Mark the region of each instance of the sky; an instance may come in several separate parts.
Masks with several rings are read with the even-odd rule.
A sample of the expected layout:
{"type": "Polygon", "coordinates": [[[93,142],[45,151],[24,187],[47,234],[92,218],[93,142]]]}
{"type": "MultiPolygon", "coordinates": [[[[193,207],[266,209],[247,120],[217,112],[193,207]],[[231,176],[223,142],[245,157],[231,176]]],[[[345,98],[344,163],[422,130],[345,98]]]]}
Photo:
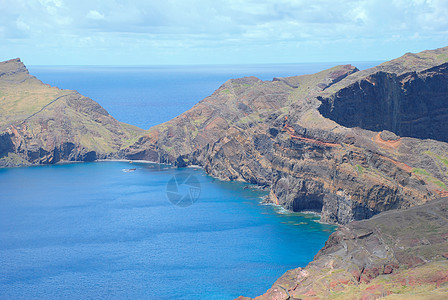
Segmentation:
{"type": "Polygon", "coordinates": [[[383,61],[398,57],[407,52],[414,52],[448,46],[448,0],[234,0],[131,0],[0,0],[0,61],[18,57],[28,65],[162,65],[292,63],[376,61],[383,61]]]}

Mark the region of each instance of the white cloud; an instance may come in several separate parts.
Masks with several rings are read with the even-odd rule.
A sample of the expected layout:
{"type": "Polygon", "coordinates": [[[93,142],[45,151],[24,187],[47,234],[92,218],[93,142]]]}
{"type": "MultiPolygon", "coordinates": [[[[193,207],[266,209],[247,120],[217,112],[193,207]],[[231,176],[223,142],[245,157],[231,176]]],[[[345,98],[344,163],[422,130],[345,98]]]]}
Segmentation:
{"type": "Polygon", "coordinates": [[[39,0],[39,2],[44,8],[47,12],[53,15],[57,14],[58,9],[62,7],[63,3],[62,0],[39,0]]]}
{"type": "Polygon", "coordinates": [[[105,18],[105,16],[99,12],[95,10],[90,10],[87,15],[86,17],[90,19],[97,20],[101,20],[105,18]]]}
{"type": "Polygon", "coordinates": [[[31,27],[22,20],[21,19],[17,19],[16,24],[18,29],[25,31],[29,31],[31,27]]]}
{"type": "Polygon", "coordinates": [[[361,7],[355,7],[351,12],[352,15],[354,20],[359,24],[363,24],[367,22],[368,21],[368,17],[367,13],[365,9],[361,7]]]}
{"type": "MultiPolygon", "coordinates": [[[[76,56],[86,60],[97,52],[99,59],[110,59],[98,51],[107,51],[118,60],[130,53],[124,47],[132,47],[135,57],[150,57],[145,53],[150,45],[154,57],[163,57],[171,46],[172,59],[179,62],[186,57],[196,57],[213,47],[215,57],[229,53],[241,53],[233,58],[240,63],[244,56],[262,61],[273,61],[286,58],[296,52],[299,58],[314,57],[323,51],[334,52],[334,56],[341,53],[347,56],[354,52],[353,46],[364,47],[362,54],[372,58],[379,53],[420,50],[438,45],[448,44],[448,0],[343,0],[337,1],[309,0],[224,0],[218,1],[200,0],[194,1],[172,0],[157,1],[89,0],[68,1],[56,0],[0,0],[2,15],[0,22],[0,53],[20,51],[17,55],[32,55],[33,45],[41,44],[48,48],[47,52],[56,51],[60,53],[78,51],[76,56]],[[28,43],[30,47],[14,49],[14,42],[21,38],[20,45],[28,43]],[[272,50],[262,54],[261,47],[272,50]],[[279,55],[273,51],[283,51],[285,55],[279,55]],[[406,39],[413,41],[406,47],[406,39]],[[185,47],[182,55],[178,47],[185,47]],[[398,46],[408,48],[398,50],[398,46]]],[[[109,65],[115,62],[103,61],[109,65]]],[[[214,57],[208,54],[203,57],[214,57]]]]}

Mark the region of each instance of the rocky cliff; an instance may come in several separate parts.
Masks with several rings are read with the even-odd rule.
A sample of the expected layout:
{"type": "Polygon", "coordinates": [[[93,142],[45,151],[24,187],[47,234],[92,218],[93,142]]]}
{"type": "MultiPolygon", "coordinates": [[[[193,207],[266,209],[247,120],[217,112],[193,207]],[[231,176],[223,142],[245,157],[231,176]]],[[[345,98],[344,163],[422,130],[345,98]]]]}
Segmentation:
{"type": "MultiPolygon", "coordinates": [[[[375,299],[389,296],[392,299],[446,299],[448,292],[448,198],[441,198],[430,203],[405,210],[394,210],[382,213],[367,220],[353,222],[346,226],[341,226],[330,238],[308,266],[288,271],[263,295],[256,298],[257,300],[272,299],[375,299]]],[[[240,296],[239,300],[251,299],[240,296]]]]}
{"type": "Polygon", "coordinates": [[[44,84],[29,74],[25,66],[17,58],[0,64],[0,166],[12,166],[67,161],[85,161],[114,157],[172,163],[178,166],[201,165],[210,174],[221,179],[246,181],[263,186],[270,190],[269,200],[294,211],[313,210],[321,212],[323,221],[345,225],[353,220],[361,220],[390,209],[411,207],[448,194],[448,146],[446,140],[448,100],[448,47],[416,54],[410,54],[370,69],[361,71],[350,65],[339,66],[315,74],[262,81],[254,77],[229,80],[210,96],[201,101],[191,109],[170,121],[152,128],[146,132],[115,120],[98,104],[74,91],[58,89],[44,84]]]}
{"type": "Polygon", "coordinates": [[[377,298],[391,294],[425,297],[442,297],[447,294],[448,268],[447,198],[435,200],[448,194],[448,146],[446,137],[448,102],[448,47],[404,56],[370,69],[361,71],[350,65],[339,66],[315,74],[262,81],[254,77],[228,80],[212,95],[179,116],[145,132],[115,120],[98,104],[74,91],[62,90],[44,84],[31,75],[18,59],[0,63],[0,167],[68,161],[86,161],[112,157],[167,162],[178,166],[201,165],[210,174],[221,179],[245,181],[263,186],[271,192],[268,200],[294,211],[313,210],[321,212],[323,221],[342,224],[307,268],[288,271],[261,299],[332,298],[377,298]]]}
{"type": "Polygon", "coordinates": [[[112,157],[122,148],[134,142],[137,136],[143,131],[131,125],[120,123],[112,117],[98,104],[92,100],[72,90],[63,90],[44,84],[29,73],[23,63],[18,58],[0,63],[0,167],[55,163],[61,161],[91,161],[102,158],[112,157]]]}
{"type": "Polygon", "coordinates": [[[448,98],[447,69],[448,47],[416,54],[409,54],[371,69],[361,71],[350,65],[339,66],[315,74],[262,81],[254,77],[230,80],[224,84],[212,95],[201,101],[190,110],[170,121],[152,128],[133,145],[125,150],[123,155],[130,159],[145,159],[184,166],[194,164],[203,166],[208,173],[221,179],[246,181],[264,186],[270,190],[270,200],[293,211],[314,210],[321,212],[323,221],[342,224],[371,217],[383,211],[415,206],[447,194],[448,148],[446,141],[448,98]]]}
{"type": "Polygon", "coordinates": [[[389,130],[400,136],[413,137],[421,139],[431,139],[448,142],[448,114],[448,110],[446,102],[448,93],[448,66],[446,48],[433,51],[426,51],[417,55],[413,54],[407,54],[400,58],[363,72],[362,76],[358,76],[355,82],[348,80],[333,88],[332,92],[318,98],[323,104],[318,108],[323,116],[329,118],[346,127],[358,127],[374,131],[389,130]]]}

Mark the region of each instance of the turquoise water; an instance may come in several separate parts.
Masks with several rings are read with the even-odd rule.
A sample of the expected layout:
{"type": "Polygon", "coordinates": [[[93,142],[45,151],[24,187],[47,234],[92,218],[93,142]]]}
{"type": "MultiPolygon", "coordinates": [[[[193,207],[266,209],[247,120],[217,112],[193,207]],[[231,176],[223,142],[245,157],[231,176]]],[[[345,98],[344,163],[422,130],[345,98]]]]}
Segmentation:
{"type": "Polygon", "coordinates": [[[288,269],[306,265],[324,244],[334,227],[315,222],[316,216],[301,214],[281,214],[278,208],[260,204],[260,199],[266,192],[244,188],[246,184],[217,181],[208,176],[200,169],[177,169],[150,164],[119,162],[97,162],[0,170],[0,299],[95,299],[102,298],[125,299],[231,299],[240,295],[255,296],[264,292],[288,269]],[[167,184],[172,177],[181,174],[191,174],[198,179],[201,188],[198,200],[190,207],[179,207],[171,204],[166,195],[167,184]],[[122,172],[128,168],[136,168],[135,172],[122,172]]]}

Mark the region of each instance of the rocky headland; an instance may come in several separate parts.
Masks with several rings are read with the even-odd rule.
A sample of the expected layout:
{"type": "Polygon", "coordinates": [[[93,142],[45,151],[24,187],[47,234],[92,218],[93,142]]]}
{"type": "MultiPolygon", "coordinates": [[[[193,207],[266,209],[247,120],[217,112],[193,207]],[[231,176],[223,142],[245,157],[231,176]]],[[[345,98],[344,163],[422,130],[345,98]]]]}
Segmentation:
{"type": "Polygon", "coordinates": [[[6,167],[23,166],[37,164],[52,164],[64,161],[91,161],[114,157],[119,150],[128,146],[136,141],[139,135],[143,134],[143,130],[133,126],[119,122],[109,115],[107,111],[94,101],[72,90],[64,90],[45,84],[30,74],[22,62],[18,58],[0,63],[0,167],[6,167]]]}
{"type": "Polygon", "coordinates": [[[341,225],[308,267],[287,272],[261,299],[281,299],[335,297],[375,298],[406,293],[447,294],[448,268],[446,261],[447,223],[448,168],[448,47],[414,54],[409,53],[373,68],[361,71],[350,65],[342,65],[314,74],[263,81],[254,77],[229,80],[212,94],[178,117],[145,131],[117,121],[95,102],[74,91],[62,90],[44,84],[30,74],[18,58],[0,64],[0,167],[56,163],[62,161],[90,161],[102,158],[140,159],[180,166],[200,165],[212,176],[225,180],[245,181],[264,187],[270,192],[268,200],[292,211],[313,210],[321,213],[322,221],[341,225]]]}
{"type": "Polygon", "coordinates": [[[184,166],[192,164],[203,166],[208,173],[220,179],[245,181],[263,186],[270,190],[270,200],[292,211],[313,210],[321,212],[322,221],[339,224],[369,218],[386,210],[413,207],[447,194],[448,150],[447,138],[448,122],[448,47],[416,54],[410,54],[370,69],[361,71],[350,65],[339,66],[315,74],[263,81],[253,77],[229,80],[210,96],[201,101],[191,109],[172,120],[152,128],[134,144],[124,151],[124,156],[130,159],[142,159],[184,166]]]}

